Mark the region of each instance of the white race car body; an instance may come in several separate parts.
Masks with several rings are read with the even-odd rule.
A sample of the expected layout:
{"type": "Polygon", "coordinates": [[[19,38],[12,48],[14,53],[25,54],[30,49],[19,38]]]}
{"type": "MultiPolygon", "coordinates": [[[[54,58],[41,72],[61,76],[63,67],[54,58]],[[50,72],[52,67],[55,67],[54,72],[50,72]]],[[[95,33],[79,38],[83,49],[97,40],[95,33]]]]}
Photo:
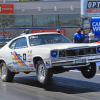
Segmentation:
{"type": "MultiPolygon", "coordinates": [[[[42,45],[32,46],[32,48],[29,44],[29,42],[28,37],[32,35],[40,35],[38,32],[37,34],[33,34],[21,36],[18,37],[9,42],[9,43],[0,49],[0,60],[4,60],[9,69],[14,72],[25,71],[35,71],[36,67],[35,68],[33,59],[36,57],[40,57],[43,60],[47,68],[49,68],[54,67],[51,65],[57,66],[53,64],[59,62],[64,62],[63,63],[62,65],[65,66],[69,64],[67,64],[68,60],[68,59],[73,60],[72,64],[74,63],[75,66],[75,60],[81,59],[85,59],[88,61],[85,63],[89,63],[90,60],[87,60],[91,58],[92,62],[97,59],[98,59],[97,62],[100,61],[100,59],[97,58],[100,58],[100,54],[96,53],[98,54],[91,54],[91,57],[90,55],[84,56],[71,58],[67,57],[57,57],[55,58],[51,57],[51,51],[54,50],[58,50],[56,51],[63,50],[72,49],[76,48],[75,49],[79,48],[90,47],[96,46],[98,44],[90,44],[80,43],[82,44],[78,43],[77,44],[73,43],[64,43],[50,44],[42,45]],[[28,46],[27,48],[13,49],[15,48],[11,49],[9,47],[14,40],[21,38],[24,38],[22,37],[26,37],[28,46]],[[46,60],[50,61],[48,63],[44,61],[48,61],[46,60]]],[[[49,34],[55,34],[53,33],[46,33],[49,34]]],[[[59,63],[60,65],[61,67],[61,64],[59,63]]],[[[44,34],[46,34],[45,32],[44,34]]],[[[58,34],[57,32],[56,34],[58,34]]]]}
{"type": "Polygon", "coordinates": [[[78,69],[78,68],[82,67],[87,66],[91,63],[95,62],[99,62],[100,60],[100,49],[98,45],[93,43],[89,44],[81,43],[82,44],[76,43],[69,43],[64,42],[64,39],[62,39],[63,43],[62,42],[56,43],[54,43],[54,41],[58,41],[58,36],[56,39],[52,40],[49,41],[53,43],[46,43],[48,42],[44,39],[43,39],[46,44],[41,44],[40,46],[40,42],[42,42],[42,38],[41,37],[41,41],[39,37],[39,36],[44,35],[44,36],[49,35],[62,35],[58,33],[38,33],[34,34],[31,34],[17,37],[13,39],[9,42],[3,47],[0,50],[0,62],[4,61],[5,62],[8,69],[12,72],[29,72],[36,71],[37,64],[38,60],[42,60],[44,64],[47,69],[50,68],[50,69],[55,68],[57,69],[57,67],[63,66],[63,68],[68,68],[66,69],[74,68],[74,67],[78,69]],[[31,44],[31,40],[34,39],[36,43],[36,46],[35,44],[31,44]],[[20,44],[24,41],[24,45],[20,44]]]}

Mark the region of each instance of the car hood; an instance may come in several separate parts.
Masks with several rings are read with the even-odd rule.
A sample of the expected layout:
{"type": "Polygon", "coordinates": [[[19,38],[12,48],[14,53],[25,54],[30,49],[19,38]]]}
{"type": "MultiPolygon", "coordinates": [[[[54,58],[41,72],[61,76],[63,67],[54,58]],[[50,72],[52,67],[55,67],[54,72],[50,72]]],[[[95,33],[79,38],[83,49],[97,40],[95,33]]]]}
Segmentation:
{"type": "Polygon", "coordinates": [[[36,46],[36,48],[40,48],[38,49],[43,48],[47,48],[52,50],[53,49],[65,49],[69,48],[82,47],[95,46],[97,46],[97,44],[91,43],[59,43],[57,44],[49,44],[36,46]]]}

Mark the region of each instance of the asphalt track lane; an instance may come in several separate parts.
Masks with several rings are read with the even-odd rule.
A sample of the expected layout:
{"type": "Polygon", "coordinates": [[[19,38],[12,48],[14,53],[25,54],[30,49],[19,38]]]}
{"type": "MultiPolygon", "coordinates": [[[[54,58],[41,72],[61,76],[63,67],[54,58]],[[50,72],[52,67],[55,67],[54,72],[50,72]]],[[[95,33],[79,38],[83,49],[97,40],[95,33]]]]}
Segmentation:
{"type": "Polygon", "coordinates": [[[100,100],[100,75],[98,74],[93,78],[88,80],[83,77],[80,72],[68,72],[56,75],[53,76],[51,82],[47,85],[41,85],[37,80],[35,73],[31,73],[27,75],[23,73],[21,73],[15,76],[14,81],[12,83],[6,82],[2,82],[0,78],[0,100],[100,100]]]}

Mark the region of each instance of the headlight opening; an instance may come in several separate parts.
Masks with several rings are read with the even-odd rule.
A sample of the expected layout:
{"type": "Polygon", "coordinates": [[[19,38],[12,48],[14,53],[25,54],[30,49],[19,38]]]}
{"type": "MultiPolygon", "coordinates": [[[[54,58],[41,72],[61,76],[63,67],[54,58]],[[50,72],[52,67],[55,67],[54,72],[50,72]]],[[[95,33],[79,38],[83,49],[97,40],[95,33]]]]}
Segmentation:
{"type": "Polygon", "coordinates": [[[57,57],[57,51],[52,51],[51,54],[52,57],[57,57]]]}

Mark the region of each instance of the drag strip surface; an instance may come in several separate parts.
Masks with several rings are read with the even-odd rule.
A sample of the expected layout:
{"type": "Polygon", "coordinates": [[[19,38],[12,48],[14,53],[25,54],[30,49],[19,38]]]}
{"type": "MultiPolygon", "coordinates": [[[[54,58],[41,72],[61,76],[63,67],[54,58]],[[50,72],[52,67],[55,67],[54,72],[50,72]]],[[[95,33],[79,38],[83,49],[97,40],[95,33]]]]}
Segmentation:
{"type": "Polygon", "coordinates": [[[21,73],[15,76],[14,81],[12,83],[6,82],[2,82],[0,78],[0,100],[99,100],[100,98],[100,76],[98,75],[97,75],[93,78],[88,80],[83,77],[80,72],[67,72],[69,73],[64,73],[56,75],[53,76],[51,82],[47,85],[41,85],[37,80],[35,73],[31,73],[27,75],[23,73],[21,73]]]}

